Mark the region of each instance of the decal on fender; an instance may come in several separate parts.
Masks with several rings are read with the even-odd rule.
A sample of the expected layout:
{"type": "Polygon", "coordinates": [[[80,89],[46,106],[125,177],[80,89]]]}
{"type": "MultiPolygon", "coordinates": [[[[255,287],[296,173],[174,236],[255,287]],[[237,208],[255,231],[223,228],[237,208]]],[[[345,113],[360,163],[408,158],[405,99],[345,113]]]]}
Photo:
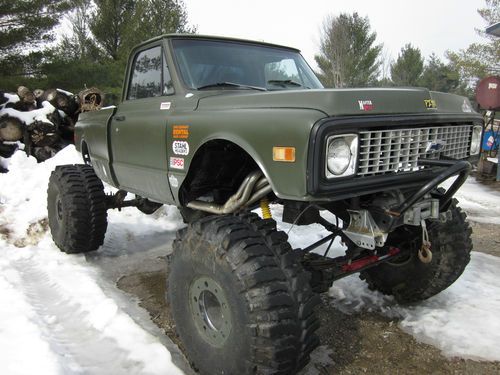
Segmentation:
{"type": "Polygon", "coordinates": [[[171,107],[171,102],[162,102],[160,105],[160,110],[169,110],[171,107]]]}
{"type": "Polygon", "coordinates": [[[172,137],[174,138],[181,139],[187,139],[189,136],[189,125],[173,125],[172,133],[172,137]]]}
{"type": "Polygon", "coordinates": [[[184,158],[172,157],[170,157],[170,168],[175,169],[179,169],[183,170],[184,168],[184,158]]]}
{"type": "Polygon", "coordinates": [[[189,153],[189,146],[188,142],[184,141],[174,141],[172,144],[172,149],[174,154],[179,155],[188,155],[189,153]]]}

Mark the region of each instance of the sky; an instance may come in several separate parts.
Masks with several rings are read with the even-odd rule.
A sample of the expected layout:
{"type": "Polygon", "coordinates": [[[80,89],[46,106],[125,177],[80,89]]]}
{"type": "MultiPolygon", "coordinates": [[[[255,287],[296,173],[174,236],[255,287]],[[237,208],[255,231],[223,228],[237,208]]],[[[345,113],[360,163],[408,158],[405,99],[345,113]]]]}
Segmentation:
{"type": "Polygon", "coordinates": [[[314,56],[319,50],[321,25],[327,15],[337,15],[342,12],[357,12],[362,16],[368,16],[373,30],[377,32],[377,43],[383,43],[387,55],[395,59],[403,46],[408,42],[421,49],[423,56],[427,57],[433,52],[443,59],[446,50],[456,50],[467,47],[470,43],[481,41],[474,28],[485,28],[482,18],[477,14],[477,9],[485,6],[484,0],[421,0],[417,1],[397,0],[315,0],[308,1],[285,0],[184,0],[191,24],[196,25],[199,34],[227,36],[275,43],[298,48],[311,66],[315,67],[314,56]]]}

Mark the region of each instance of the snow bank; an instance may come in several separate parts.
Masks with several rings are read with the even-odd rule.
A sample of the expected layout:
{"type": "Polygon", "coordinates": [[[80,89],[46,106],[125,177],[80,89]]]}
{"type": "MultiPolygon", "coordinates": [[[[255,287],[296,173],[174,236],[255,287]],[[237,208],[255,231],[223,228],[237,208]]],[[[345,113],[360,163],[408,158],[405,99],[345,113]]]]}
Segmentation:
{"type": "MultiPolygon", "coordinates": [[[[124,374],[183,374],[172,362],[170,353],[159,340],[136,323],[101,286],[99,268],[91,265],[83,255],[67,256],[56,248],[46,228],[46,193],[49,176],[55,165],[81,163],[81,158],[73,146],[68,146],[53,158],[37,165],[35,158],[28,157],[22,152],[16,152],[10,160],[10,173],[0,176],[0,293],[2,300],[0,307],[0,372],[11,374],[28,374],[35,373],[58,374],[91,373],[124,374]]],[[[163,221],[147,217],[136,210],[128,210],[128,223],[147,234],[160,230],[163,221]]],[[[124,246],[130,238],[122,238],[121,242],[124,246]]]]}
{"type": "Polygon", "coordinates": [[[375,311],[392,318],[401,319],[399,323],[401,328],[419,340],[437,347],[447,356],[456,356],[478,360],[500,361],[500,279],[499,275],[500,261],[497,257],[473,251],[471,262],[457,282],[443,292],[425,301],[409,307],[398,306],[392,297],[370,291],[364,282],[354,275],[335,282],[329,293],[333,299],[332,303],[343,312],[350,313],[364,311],[375,311]]]}
{"type": "Polygon", "coordinates": [[[2,210],[0,218],[0,226],[5,225],[12,233],[12,239],[15,240],[24,237],[30,224],[36,223],[47,216],[46,205],[48,180],[52,171],[56,165],[67,164],[82,163],[81,157],[73,146],[68,146],[62,150],[54,157],[42,163],[38,164],[34,157],[27,157],[25,153],[21,151],[17,151],[9,160],[9,173],[0,175],[0,206],[2,210]]]}

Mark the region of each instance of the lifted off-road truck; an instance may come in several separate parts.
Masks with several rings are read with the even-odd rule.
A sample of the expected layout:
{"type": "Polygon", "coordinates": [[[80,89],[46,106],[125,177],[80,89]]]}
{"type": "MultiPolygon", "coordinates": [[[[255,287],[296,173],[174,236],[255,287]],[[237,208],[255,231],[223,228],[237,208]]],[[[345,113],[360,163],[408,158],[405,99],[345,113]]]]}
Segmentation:
{"type": "Polygon", "coordinates": [[[189,35],[165,35],[137,45],[130,56],[120,105],[80,114],[74,140],[86,164],[60,166],[52,173],[48,190],[48,211],[51,233],[56,244],[65,253],[81,253],[96,250],[103,242],[107,224],[107,209],[134,206],[150,214],[164,204],[177,205],[188,227],[179,231],[169,262],[167,299],[179,336],[194,367],[204,374],[294,374],[303,367],[318,344],[315,311],[319,293],[327,291],[334,280],[359,272],[371,289],[392,295],[403,304],[427,299],[453,284],[469,262],[471,247],[471,230],[453,195],[465,180],[479,153],[483,122],[466,98],[415,88],[361,89],[324,89],[297,49],[263,43],[232,39],[189,35]],[[332,234],[303,249],[292,249],[285,233],[278,231],[269,211],[269,203],[282,205],[282,221],[298,225],[320,224],[332,234]],[[334,238],[339,237],[347,249],[342,257],[327,257],[334,238]],[[101,180],[119,189],[115,195],[105,195],[101,180]],[[323,256],[311,251],[329,244],[323,256]],[[447,190],[437,186],[454,176],[447,190]],[[260,206],[263,217],[251,212],[260,206]],[[127,193],[137,195],[126,201],[127,193]]]}

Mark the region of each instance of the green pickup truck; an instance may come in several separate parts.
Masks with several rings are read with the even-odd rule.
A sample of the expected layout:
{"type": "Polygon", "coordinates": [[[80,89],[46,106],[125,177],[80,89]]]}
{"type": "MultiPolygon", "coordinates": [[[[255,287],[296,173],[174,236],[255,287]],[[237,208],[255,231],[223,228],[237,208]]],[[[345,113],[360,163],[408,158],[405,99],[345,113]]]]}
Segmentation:
{"type": "Polygon", "coordinates": [[[472,247],[470,228],[453,195],[464,182],[480,151],[483,121],[466,98],[417,88],[374,88],[324,89],[297,49],[260,42],[196,35],[165,35],[144,42],[131,51],[120,105],[81,114],[75,129],[75,142],[85,164],[58,166],[51,175],[48,191],[48,211],[51,233],[56,244],[65,253],[80,253],[97,250],[105,238],[108,209],[133,206],[150,215],[164,204],[176,205],[188,225],[178,233],[169,260],[167,299],[179,335],[193,367],[205,374],[292,374],[304,367],[318,342],[315,332],[319,324],[314,311],[319,301],[319,293],[327,291],[335,280],[358,272],[371,289],[393,295],[400,303],[411,303],[431,297],[448,287],[460,276],[469,261],[472,247]],[[331,234],[303,249],[292,249],[285,233],[277,230],[268,204],[281,205],[283,222],[299,225],[319,224],[331,234]],[[338,257],[327,256],[337,236],[345,246],[345,255],[338,257]],[[102,181],[119,189],[115,195],[105,195],[102,181]],[[446,190],[438,186],[451,177],[455,178],[446,190]],[[126,199],[127,193],[135,194],[135,199],[126,199]]]}

